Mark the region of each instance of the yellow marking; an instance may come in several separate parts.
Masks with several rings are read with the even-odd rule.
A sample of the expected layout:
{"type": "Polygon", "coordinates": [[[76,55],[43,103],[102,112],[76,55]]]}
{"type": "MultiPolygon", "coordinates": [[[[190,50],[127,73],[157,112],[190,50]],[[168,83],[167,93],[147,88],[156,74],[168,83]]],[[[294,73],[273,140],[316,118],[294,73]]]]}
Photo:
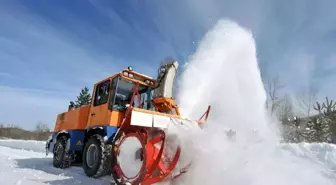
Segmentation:
{"type": "Polygon", "coordinates": [[[81,141],[79,139],[78,142],[75,144],[78,146],[82,145],[81,141]]]}

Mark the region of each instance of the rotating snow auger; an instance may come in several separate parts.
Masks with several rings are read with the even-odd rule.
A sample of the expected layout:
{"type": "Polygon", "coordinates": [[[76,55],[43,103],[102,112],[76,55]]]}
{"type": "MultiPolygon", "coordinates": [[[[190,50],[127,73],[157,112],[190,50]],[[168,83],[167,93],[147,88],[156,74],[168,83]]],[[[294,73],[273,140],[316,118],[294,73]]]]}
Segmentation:
{"type": "MultiPolygon", "coordinates": [[[[195,127],[199,127],[199,124],[205,123],[209,115],[210,109],[210,105],[199,120],[195,121],[181,118],[180,112],[172,97],[172,88],[178,64],[175,60],[161,66],[158,78],[158,84],[155,88],[153,99],[152,101],[155,111],[144,110],[144,109],[128,106],[125,118],[113,141],[113,155],[112,153],[113,176],[115,181],[118,185],[127,184],[135,184],[148,185],[168,180],[174,179],[186,172],[191,163],[172,174],[175,168],[178,163],[181,152],[181,146],[177,142],[176,150],[172,153],[170,151],[170,160],[167,150],[165,149],[167,136],[166,131],[172,123],[178,128],[180,124],[190,128],[195,127]],[[132,139],[138,142],[138,146],[133,148],[135,156],[129,156],[129,149],[122,154],[127,155],[122,157],[120,149],[127,139],[132,139]],[[136,164],[121,164],[120,161],[123,161],[125,157],[133,158],[141,162],[137,167],[136,164]],[[127,175],[122,168],[133,168],[125,170],[130,175],[127,175]]],[[[140,96],[137,89],[138,87],[136,84],[130,104],[132,105],[136,98],[140,103],[140,96]]]]}

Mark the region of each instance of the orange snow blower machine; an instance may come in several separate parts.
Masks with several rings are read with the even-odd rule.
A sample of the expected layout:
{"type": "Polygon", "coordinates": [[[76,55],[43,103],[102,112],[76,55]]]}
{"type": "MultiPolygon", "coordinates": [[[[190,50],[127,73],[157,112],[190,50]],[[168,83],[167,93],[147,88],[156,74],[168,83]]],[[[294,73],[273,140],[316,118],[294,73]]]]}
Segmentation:
{"type": "Polygon", "coordinates": [[[187,171],[189,164],[176,171],[181,153],[181,146],[177,144],[176,149],[169,153],[167,141],[167,130],[173,125],[193,125],[199,128],[207,120],[210,110],[210,105],[199,120],[194,121],[182,117],[173,97],[173,86],[178,66],[176,61],[170,59],[159,67],[157,80],[133,71],[131,67],[95,84],[91,104],[77,108],[73,108],[73,102],[70,103],[69,110],[57,116],[54,132],[46,144],[46,153],[53,152],[53,166],[59,168],[65,168],[70,167],[72,163],[81,163],[87,176],[97,178],[107,175],[112,175],[116,184],[148,185],[176,178],[187,171]]]}

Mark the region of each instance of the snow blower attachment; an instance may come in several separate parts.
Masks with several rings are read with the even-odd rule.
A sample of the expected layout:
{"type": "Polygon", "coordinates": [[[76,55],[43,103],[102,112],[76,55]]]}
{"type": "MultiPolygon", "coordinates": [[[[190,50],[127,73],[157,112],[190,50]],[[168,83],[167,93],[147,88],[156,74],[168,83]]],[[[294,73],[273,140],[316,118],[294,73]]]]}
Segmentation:
{"type": "MultiPolygon", "coordinates": [[[[113,176],[117,184],[126,184],[124,183],[147,185],[159,182],[167,179],[173,179],[185,172],[186,168],[182,169],[178,174],[172,175],[174,169],[178,162],[180,156],[181,150],[180,146],[177,146],[175,153],[171,159],[169,159],[168,153],[165,149],[166,139],[167,135],[165,131],[169,129],[169,124],[175,124],[176,127],[180,124],[187,124],[187,126],[192,127],[198,126],[200,121],[197,122],[181,118],[179,110],[172,97],[173,82],[177,68],[177,62],[171,62],[161,67],[158,78],[159,85],[156,86],[152,102],[155,109],[155,111],[146,110],[129,106],[126,112],[126,116],[114,140],[113,145],[114,150],[113,155],[113,161],[114,171],[113,176]],[[126,157],[131,158],[133,157],[128,155],[131,150],[135,154],[134,159],[138,160],[139,164],[134,163],[128,164],[123,163],[126,157]],[[132,140],[138,143],[137,147],[133,147],[133,149],[127,148],[126,151],[122,151],[122,145],[128,142],[132,140]]],[[[136,85],[131,103],[131,106],[137,97],[140,103],[140,97],[137,90],[138,86],[136,85]]],[[[206,120],[210,110],[210,106],[204,115],[206,120]]]]}
{"type": "Polygon", "coordinates": [[[52,143],[58,148],[62,146],[66,153],[62,162],[60,158],[54,159],[54,166],[61,167],[65,165],[69,158],[75,159],[81,156],[85,173],[89,176],[96,178],[107,174],[112,174],[115,183],[119,185],[129,184],[136,185],[148,185],[168,180],[174,179],[186,172],[191,163],[177,167],[182,152],[179,137],[191,129],[200,129],[199,125],[206,122],[210,111],[210,105],[200,120],[195,121],[187,119],[181,117],[178,106],[174,103],[173,90],[174,81],[178,66],[177,61],[171,60],[160,66],[159,74],[156,80],[135,72],[130,68],[121,72],[117,77],[113,76],[106,80],[96,83],[93,98],[92,105],[79,108],[59,115],[56,122],[55,131],[52,138],[47,141],[47,149],[53,151],[55,156],[59,156],[52,143]],[[59,128],[71,121],[77,122],[73,128],[59,128]],[[83,128],[82,134],[78,132],[78,126],[83,128]],[[84,125],[81,121],[87,116],[87,120],[84,125]],[[96,108],[105,104],[106,111],[102,108],[96,108]],[[77,119],[70,116],[72,112],[77,119]],[[108,124],[102,125],[105,121],[108,124]]]}

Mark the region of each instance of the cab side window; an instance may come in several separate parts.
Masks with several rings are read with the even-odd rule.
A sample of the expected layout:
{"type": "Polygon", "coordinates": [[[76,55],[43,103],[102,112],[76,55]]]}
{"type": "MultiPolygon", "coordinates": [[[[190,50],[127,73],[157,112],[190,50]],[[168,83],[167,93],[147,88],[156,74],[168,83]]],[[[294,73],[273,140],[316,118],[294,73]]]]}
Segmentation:
{"type": "Polygon", "coordinates": [[[118,77],[116,77],[112,79],[112,87],[110,97],[110,101],[108,106],[109,110],[112,110],[114,105],[115,100],[115,96],[118,83],[118,77]]]}
{"type": "Polygon", "coordinates": [[[107,103],[109,95],[110,87],[110,80],[106,80],[108,81],[105,81],[97,85],[95,95],[94,102],[94,106],[97,106],[107,103]]]}

